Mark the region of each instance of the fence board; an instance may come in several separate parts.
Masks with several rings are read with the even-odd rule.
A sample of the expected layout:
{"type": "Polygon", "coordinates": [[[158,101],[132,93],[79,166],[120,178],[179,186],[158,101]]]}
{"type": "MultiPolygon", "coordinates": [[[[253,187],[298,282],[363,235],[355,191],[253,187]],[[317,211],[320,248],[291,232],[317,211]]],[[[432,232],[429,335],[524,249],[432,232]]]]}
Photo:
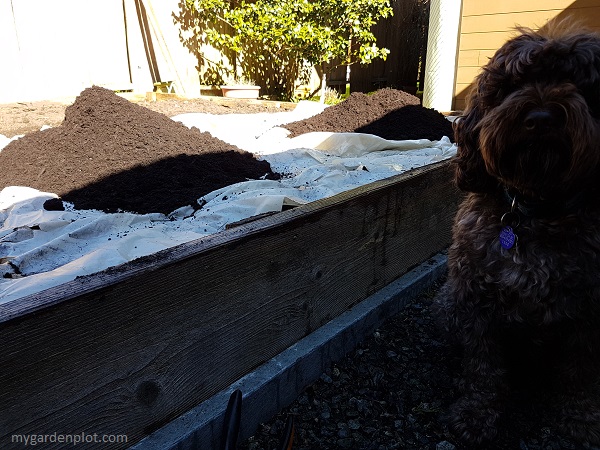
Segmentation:
{"type": "Polygon", "coordinates": [[[378,59],[366,66],[360,65],[352,66],[350,74],[350,87],[353,92],[370,92],[383,87],[390,87],[405,90],[412,93],[416,92],[418,83],[421,91],[423,87],[424,73],[427,39],[427,32],[429,24],[429,0],[392,0],[393,13],[392,17],[382,20],[374,26],[372,30],[377,39],[377,46],[388,48],[390,52],[385,61],[378,59]]]}

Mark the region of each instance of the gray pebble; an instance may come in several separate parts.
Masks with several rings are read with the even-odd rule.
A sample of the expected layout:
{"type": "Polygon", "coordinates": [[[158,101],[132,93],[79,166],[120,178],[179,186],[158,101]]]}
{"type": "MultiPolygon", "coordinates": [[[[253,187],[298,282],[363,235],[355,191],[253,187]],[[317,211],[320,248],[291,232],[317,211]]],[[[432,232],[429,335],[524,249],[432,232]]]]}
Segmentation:
{"type": "Polygon", "coordinates": [[[447,441],[440,441],[436,446],[436,450],[455,450],[456,448],[457,447],[453,444],[447,441]]]}

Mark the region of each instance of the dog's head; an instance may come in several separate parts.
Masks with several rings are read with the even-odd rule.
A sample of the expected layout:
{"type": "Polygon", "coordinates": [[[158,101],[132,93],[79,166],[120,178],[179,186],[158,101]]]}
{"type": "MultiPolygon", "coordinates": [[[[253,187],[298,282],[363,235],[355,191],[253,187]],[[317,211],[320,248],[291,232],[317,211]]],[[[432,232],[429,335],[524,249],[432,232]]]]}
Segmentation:
{"type": "Polygon", "coordinates": [[[535,32],[529,29],[519,28],[520,34],[503,45],[482,70],[468,99],[464,115],[455,122],[455,134],[458,150],[455,160],[456,181],[459,188],[472,192],[492,192],[500,184],[533,198],[548,199],[576,192],[596,181],[600,174],[600,35],[589,32],[574,31],[572,26],[570,30],[555,30],[535,32]]]}

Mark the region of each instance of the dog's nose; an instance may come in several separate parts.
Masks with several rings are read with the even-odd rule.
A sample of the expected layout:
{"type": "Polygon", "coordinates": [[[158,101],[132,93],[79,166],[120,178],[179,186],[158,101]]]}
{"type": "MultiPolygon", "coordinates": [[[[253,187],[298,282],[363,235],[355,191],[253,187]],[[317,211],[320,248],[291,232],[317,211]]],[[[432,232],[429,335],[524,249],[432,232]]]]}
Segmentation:
{"type": "Polygon", "coordinates": [[[542,131],[558,126],[558,122],[557,119],[550,111],[542,109],[537,109],[529,112],[526,116],[524,120],[524,124],[525,128],[529,131],[542,131]]]}

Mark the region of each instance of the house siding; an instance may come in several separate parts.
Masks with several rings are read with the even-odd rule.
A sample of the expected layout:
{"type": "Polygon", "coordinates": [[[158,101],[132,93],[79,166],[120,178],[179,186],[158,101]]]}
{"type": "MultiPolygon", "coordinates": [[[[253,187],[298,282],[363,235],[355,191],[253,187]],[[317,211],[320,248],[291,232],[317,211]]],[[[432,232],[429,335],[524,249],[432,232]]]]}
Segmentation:
{"type": "Polygon", "coordinates": [[[463,0],[454,97],[454,109],[461,110],[465,107],[465,99],[472,86],[474,80],[481,68],[504,42],[516,34],[515,27],[522,26],[539,29],[545,26],[550,22],[570,18],[579,21],[585,26],[596,31],[600,32],[600,0],[508,0],[492,2],[483,2],[479,0],[463,0]]]}

